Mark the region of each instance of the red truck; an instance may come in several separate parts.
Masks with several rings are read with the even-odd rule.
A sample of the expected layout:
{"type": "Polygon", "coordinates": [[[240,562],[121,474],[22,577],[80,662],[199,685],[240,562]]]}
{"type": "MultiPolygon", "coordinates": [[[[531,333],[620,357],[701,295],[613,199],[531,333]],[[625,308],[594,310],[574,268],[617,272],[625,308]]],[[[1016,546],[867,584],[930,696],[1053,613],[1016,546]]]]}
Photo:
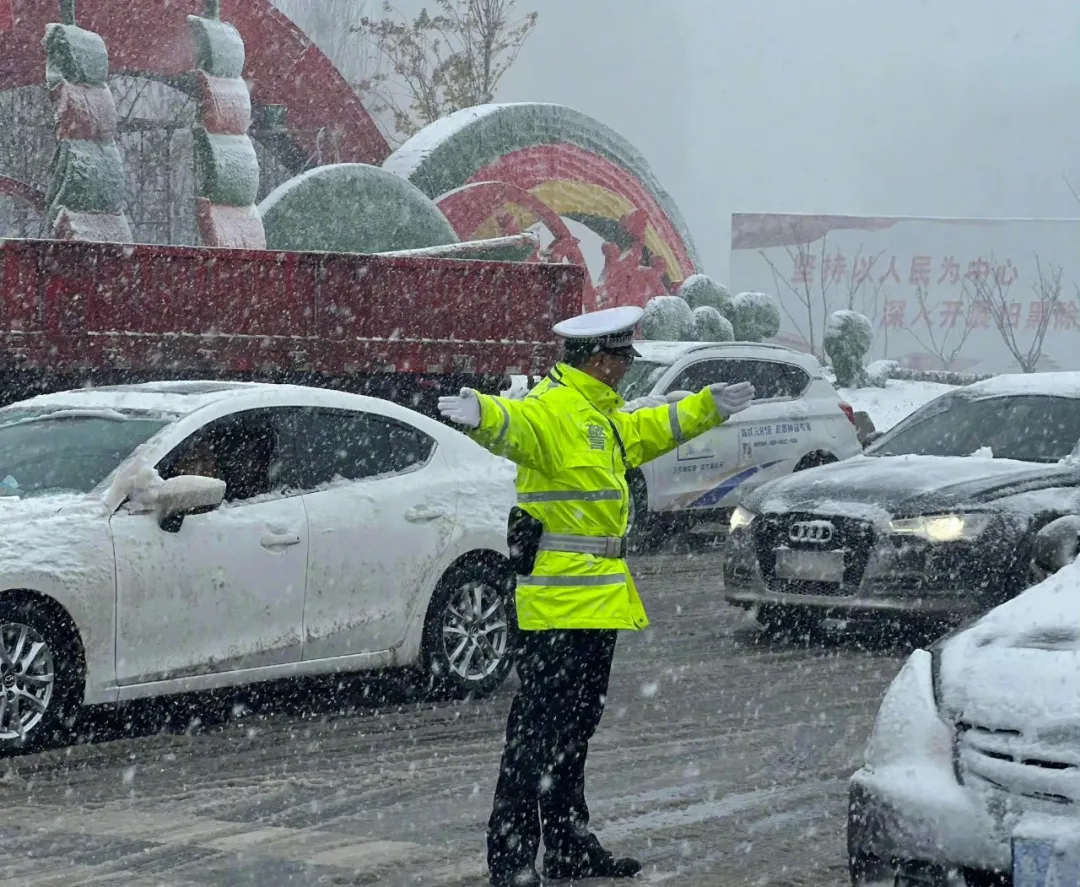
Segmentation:
{"type": "Polygon", "coordinates": [[[585,271],[575,266],[406,257],[235,250],[34,240],[0,240],[0,405],[45,392],[83,386],[193,378],[256,380],[330,387],[387,398],[432,415],[436,397],[465,385],[490,392],[504,388],[507,375],[544,373],[558,357],[552,323],[581,311],[585,271]]]}

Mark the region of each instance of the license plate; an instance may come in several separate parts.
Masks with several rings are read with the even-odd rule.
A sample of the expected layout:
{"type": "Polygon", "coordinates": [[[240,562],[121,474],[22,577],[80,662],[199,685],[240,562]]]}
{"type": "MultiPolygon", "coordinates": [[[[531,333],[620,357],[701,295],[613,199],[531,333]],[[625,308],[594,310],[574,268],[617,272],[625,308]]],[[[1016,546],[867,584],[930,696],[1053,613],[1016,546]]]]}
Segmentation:
{"type": "Polygon", "coordinates": [[[843,580],[844,566],[844,551],[807,551],[787,549],[779,549],[775,551],[776,559],[776,576],[781,579],[835,583],[839,583],[843,580]]]}
{"type": "Polygon", "coordinates": [[[1014,838],[1012,844],[1012,863],[1013,887],[1078,887],[1080,883],[1080,858],[1070,858],[1056,851],[1053,845],[1046,842],[1014,838]]]}

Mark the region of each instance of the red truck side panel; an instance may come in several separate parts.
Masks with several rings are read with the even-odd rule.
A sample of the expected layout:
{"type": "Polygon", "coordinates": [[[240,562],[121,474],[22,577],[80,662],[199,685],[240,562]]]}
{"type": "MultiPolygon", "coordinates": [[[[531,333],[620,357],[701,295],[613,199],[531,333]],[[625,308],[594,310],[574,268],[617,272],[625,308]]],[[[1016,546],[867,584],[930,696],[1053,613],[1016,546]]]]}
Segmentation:
{"type": "Polygon", "coordinates": [[[538,374],[546,371],[559,353],[551,328],[556,321],[580,312],[585,271],[578,267],[411,258],[20,240],[0,241],[0,368],[50,370],[60,373],[106,368],[175,374],[308,372],[333,376],[380,373],[538,374]]]}

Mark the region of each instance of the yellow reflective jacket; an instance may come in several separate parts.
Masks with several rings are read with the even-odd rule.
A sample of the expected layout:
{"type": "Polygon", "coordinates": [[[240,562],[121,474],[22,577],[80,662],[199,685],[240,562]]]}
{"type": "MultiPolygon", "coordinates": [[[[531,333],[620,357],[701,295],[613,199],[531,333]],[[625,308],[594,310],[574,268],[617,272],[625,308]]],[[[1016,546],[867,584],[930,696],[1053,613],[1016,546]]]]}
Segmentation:
{"type": "MultiPolygon", "coordinates": [[[[626,472],[658,457],[723,422],[708,388],[676,403],[641,409],[631,413],[619,412],[624,399],[609,386],[565,364],[560,364],[521,401],[479,394],[482,424],[469,435],[486,449],[517,464],[516,487],[519,505],[544,524],[545,533],[621,538],[627,532],[629,504],[626,472]]],[[[568,629],[643,629],[649,623],[624,559],[558,550],[540,550],[531,576],[518,577],[516,598],[519,627],[523,630],[568,629]]]]}

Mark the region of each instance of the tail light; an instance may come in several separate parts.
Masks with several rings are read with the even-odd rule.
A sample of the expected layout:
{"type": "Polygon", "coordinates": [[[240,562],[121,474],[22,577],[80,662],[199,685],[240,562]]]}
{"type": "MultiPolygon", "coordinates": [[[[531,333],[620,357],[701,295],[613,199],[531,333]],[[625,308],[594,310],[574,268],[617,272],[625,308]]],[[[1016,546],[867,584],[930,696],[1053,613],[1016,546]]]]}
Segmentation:
{"type": "Polygon", "coordinates": [[[852,425],[856,425],[853,407],[849,403],[841,401],[839,404],[841,410],[852,425]]]}

